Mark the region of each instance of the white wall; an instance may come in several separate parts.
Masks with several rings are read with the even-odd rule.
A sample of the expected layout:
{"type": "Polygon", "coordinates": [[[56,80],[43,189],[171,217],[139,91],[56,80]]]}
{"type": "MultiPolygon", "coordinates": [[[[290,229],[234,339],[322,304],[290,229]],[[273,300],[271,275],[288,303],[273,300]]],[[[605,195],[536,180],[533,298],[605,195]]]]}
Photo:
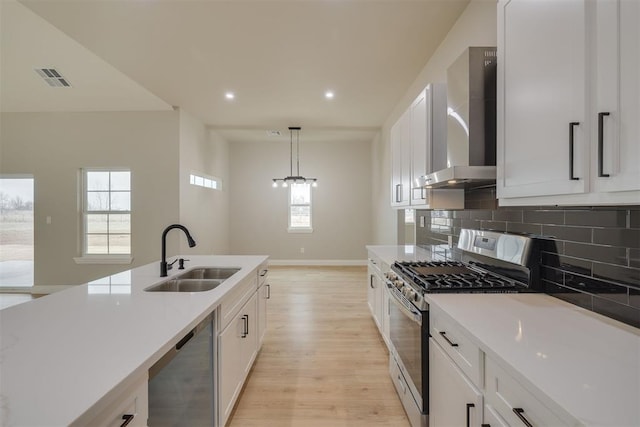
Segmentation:
{"type": "Polygon", "coordinates": [[[373,188],[374,226],[372,244],[395,244],[403,240],[402,236],[398,236],[397,216],[390,206],[390,158],[389,137],[390,129],[393,124],[408,107],[412,101],[427,84],[446,81],[446,69],[468,46],[495,46],[497,42],[497,2],[493,0],[472,0],[456,22],[446,37],[399,102],[385,122],[381,132],[381,138],[374,143],[372,161],[374,165],[372,183],[373,188]]]}
{"type": "Polygon", "coordinates": [[[287,201],[288,191],[282,188],[272,188],[272,178],[279,178],[289,174],[289,143],[264,141],[259,143],[236,142],[230,143],[230,205],[231,253],[236,254],[267,254],[274,260],[366,260],[365,244],[370,243],[371,224],[371,142],[328,142],[304,144],[304,129],[300,136],[300,173],[305,176],[318,178],[318,187],[313,189],[312,198],[313,233],[305,234],[288,233],[287,201]],[[304,248],[304,255],[299,249],[304,248]]]}
{"type": "Polygon", "coordinates": [[[228,166],[229,158],[227,142],[214,131],[210,131],[204,124],[184,111],[180,111],[180,208],[180,223],[186,226],[189,230],[197,244],[195,248],[189,248],[185,236],[180,236],[180,253],[184,255],[193,254],[224,254],[229,252],[229,194],[226,184],[228,180],[228,166]],[[222,190],[217,190],[191,185],[188,180],[191,173],[213,176],[222,180],[222,190]]]}
{"type": "MultiPolygon", "coordinates": [[[[179,116],[176,111],[159,112],[44,113],[3,113],[0,118],[3,124],[0,130],[0,174],[33,174],[35,179],[34,223],[35,265],[35,285],[63,285],[78,284],[160,259],[160,234],[166,225],[179,220],[178,201],[178,128],[179,116]],[[132,237],[133,265],[76,265],[73,258],[81,255],[81,232],[79,208],[79,170],[84,167],[124,167],[132,170],[132,237]],[[46,224],[46,216],[51,216],[51,224],[46,224]]],[[[175,244],[169,248],[175,252],[177,248],[175,244]]]]}

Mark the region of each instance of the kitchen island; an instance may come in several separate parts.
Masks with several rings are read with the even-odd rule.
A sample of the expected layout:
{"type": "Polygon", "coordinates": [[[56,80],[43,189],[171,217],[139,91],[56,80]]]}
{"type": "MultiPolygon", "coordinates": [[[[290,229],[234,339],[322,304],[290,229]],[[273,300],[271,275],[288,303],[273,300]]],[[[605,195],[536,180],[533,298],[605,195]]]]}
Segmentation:
{"type": "Polygon", "coordinates": [[[224,297],[229,294],[248,277],[257,277],[257,269],[268,260],[266,256],[190,256],[187,270],[197,267],[235,267],[241,269],[215,289],[205,292],[144,292],[146,288],[186,271],[174,269],[169,271],[169,278],[159,278],[159,263],[153,263],[72,288],[0,311],[0,426],[52,426],[85,425],[106,408],[130,385],[131,378],[145,377],[149,368],[195,326],[218,307],[224,297]]]}

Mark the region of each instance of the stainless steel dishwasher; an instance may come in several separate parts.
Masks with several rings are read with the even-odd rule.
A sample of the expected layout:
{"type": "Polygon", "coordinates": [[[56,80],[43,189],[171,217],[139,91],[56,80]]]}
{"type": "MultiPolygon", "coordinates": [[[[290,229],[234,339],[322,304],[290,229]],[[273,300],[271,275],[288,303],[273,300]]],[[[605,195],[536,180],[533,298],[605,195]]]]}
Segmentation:
{"type": "Polygon", "coordinates": [[[211,314],[186,335],[149,370],[149,410],[148,427],[179,426],[214,426],[215,403],[214,396],[214,362],[213,358],[215,341],[213,334],[213,315],[211,314]]]}

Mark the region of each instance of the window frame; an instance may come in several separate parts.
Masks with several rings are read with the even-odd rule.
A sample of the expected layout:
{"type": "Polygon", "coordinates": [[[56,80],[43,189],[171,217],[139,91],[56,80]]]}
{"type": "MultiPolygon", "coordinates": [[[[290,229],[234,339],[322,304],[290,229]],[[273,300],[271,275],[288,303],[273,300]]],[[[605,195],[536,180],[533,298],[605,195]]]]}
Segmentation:
{"type": "Polygon", "coordinates": [[[312,212],[313,208],[312,185],[311,183],[306,182],[304,183],[291,183],[288,187],[288,227],[287,231],[290,233],[313,233],[313,216],[312,212]],[[309,226],[292,226],[292,207],[304,207],[309,206],[309,226]],[[309,196],[309,203],[292,203],[292,191],[294,185],[304,185],[308,186],[309,196]]]}
{"type": "MultiPolygon", "coordinates": [[[[78,264],[130,264],[133,260],[132,236],[133,236],[131,227],[132,217],[132,191],[131,180],[132,176],[131,169],[119,167],[107,168],[82,168],[80,171],[80,198],[79,202],[80,230],[79,247],[81,255],[73,260],[78,264]],[[91,172],[129,172],[129,210],[120,210],[88,211],[88,174],[91,172]],[[107,248],[110,234],[116,234],[120,235],[125,234],[129,234],[129,253],[108,253],[100,254],[88,253],[88,214],[101,215],[129,215],[130,228],[128,233],[109,233],[109,229],[105,234],[107,237],[107,248]]],[[[110,193],[114,192],[111,188],[111,184],[106,192],[110,193]]]]}

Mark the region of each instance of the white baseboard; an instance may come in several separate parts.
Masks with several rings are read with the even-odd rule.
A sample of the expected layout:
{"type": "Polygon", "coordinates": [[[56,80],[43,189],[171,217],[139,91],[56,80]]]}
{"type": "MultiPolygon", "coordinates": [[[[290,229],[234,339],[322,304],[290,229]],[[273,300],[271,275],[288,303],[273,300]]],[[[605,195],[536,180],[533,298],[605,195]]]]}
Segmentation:
{"type": "Polygon", "coordinates": [[[317,260],[287,260],[269,259],[269,265],[276,266],[367,266],[367,260],[323,260],[325,259],[317,260]]]}

